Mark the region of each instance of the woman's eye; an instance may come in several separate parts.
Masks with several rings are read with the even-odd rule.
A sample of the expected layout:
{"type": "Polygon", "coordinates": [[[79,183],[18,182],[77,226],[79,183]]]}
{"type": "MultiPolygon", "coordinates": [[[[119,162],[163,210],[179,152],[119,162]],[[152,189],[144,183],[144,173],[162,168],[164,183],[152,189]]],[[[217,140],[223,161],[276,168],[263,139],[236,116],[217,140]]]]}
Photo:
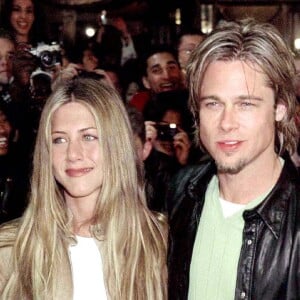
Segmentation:
{"type": "Polygon", "coordinates": [[[53,138],[52,142],[54,143],[52,144],[61,144],[67,141],[65,140],[67,139],[60,137],[56,137],[58,138],[53,138]]]}
{"type": "Polygon", "coordinates": [[[97,137],[92,135],[84,135],[84,140],[88,141],[92,141],[97,139],[97,137]]]}

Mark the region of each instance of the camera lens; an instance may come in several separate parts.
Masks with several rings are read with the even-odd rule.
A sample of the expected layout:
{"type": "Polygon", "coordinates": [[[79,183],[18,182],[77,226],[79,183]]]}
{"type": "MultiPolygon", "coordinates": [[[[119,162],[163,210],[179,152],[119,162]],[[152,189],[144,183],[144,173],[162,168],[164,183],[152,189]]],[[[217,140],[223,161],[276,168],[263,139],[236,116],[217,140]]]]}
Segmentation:
{"type": "Polygon", "coordinates": [[[55,57],[54,57],[52,52],[48,51],[43,51],[40,55],[40,60],[42,65],[46,67],[50,67],[54,65],[55,61],[55,57]]]}

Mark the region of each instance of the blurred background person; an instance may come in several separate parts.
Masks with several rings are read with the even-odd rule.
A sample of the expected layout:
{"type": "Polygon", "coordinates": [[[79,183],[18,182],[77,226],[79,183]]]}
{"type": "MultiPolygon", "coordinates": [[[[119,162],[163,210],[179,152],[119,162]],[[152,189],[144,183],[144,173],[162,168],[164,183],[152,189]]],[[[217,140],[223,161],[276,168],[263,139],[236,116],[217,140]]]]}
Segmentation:
{"type": "Polygon", "coordinates": [[[146,104],[158,93],[167,91],[180,90],[184,88],[183,78],[177,58],[176,51],[171,47],[164,45],[155,45],[145,53],[140,59],[140,64],[141,80],[146,90],[138,93],[131,99],[130,104],[136,107],[138,110],[143,111],[146,104]]]}
{"type": "Polygon", "coordinates": [[[190,56],[195,47],[204,40],[205,36],[200,30],[196,29],[189,29],[191,30],[186,30],[184,31],[179,35],[176,48],[178,53],[178,60],[182,71],[185,78],[186,68],[187,64],[190,56]]]}
{"type": "Polygon", "coordinates": [[[187,107],[188,92],[184,90],[180,91],[170,91],[157,94],[155,98],[150,102],[148,102],[145,108],[144,115],[146,131],[146,139],[152,143],[152,150],[145,162],[145,172],[147,179],[153,185],[153,194],[149,201],[149,207],[153,210],[164,212],[167,210],[167,203],[164,202],[167,189],[170,180],[175,173],[180,169],[191,162],[193,150],[191,135],[192,135],[192,117],[187,107]]]}
{"type": "Polygon", "coordinates": [[[26,199],[30,175],[27,171],[23,157],[19,155],[20,150],[18,143],[18,132],[14,118],[14,114],[9,104],[7,104],[0,102],[0,223],[2,223],[21,216],[26,206],[26,199]]]}
{"type": "Polygon", "coordinates": [[[17,44],[17,50],[21,49],[22,50],[37,46],[37,42],[46,42],[42,23],[43,17],[42,11],[38,7],[38,1],[32,0],[5,0],[2,8],[1,15],[1,26],[9,30],[13,35],[17,44]]]}
{"type": "Polygon", "coordinates": [[[11,95],[9,90],[13,79],[13,61],[15,53],[15,44],[12,35],[7,31],[1,28],[0,29],[0,102],[9,103],[12,101],[11,95]]]}

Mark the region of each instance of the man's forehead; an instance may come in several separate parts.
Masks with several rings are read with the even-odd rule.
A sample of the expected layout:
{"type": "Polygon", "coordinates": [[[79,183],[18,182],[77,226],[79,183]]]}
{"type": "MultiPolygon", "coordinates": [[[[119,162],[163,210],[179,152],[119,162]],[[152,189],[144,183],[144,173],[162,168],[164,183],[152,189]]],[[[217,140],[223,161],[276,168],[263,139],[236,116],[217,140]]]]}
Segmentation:
{"type": "Polygon", "coordinates": [[[160,62],[166,63],[171,62],[177,62],[176,59],[172,53],[166,52],[158,52],[153,54],[147,59],[147,63],[149,67],[154,64],[156,64],[160,62]]]}

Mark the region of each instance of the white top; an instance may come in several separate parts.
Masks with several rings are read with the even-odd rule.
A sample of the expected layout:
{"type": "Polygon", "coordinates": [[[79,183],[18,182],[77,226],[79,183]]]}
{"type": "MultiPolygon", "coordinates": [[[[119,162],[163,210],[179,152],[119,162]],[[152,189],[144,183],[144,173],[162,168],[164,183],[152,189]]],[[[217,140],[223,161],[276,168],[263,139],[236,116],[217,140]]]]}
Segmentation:
{"type": "Polygon", "coordinates": [[[103,269],[101,257],[100,252],[93,238],[76,236],[77,244],[69,247],[70,253],[70,257],[72,269],[73,287],[73,300],[106,300],[107,298],[105,286],[103,276],[103,269]]]}
{"type": "Polygon", "coordinates": [[[234,203],[226,200],[220,197],[219,198],[221,205],[224,218],[226,218],[230,217],[235,214],[235,213],[239,211],[247,205],[244,204],[234,203]]]}

